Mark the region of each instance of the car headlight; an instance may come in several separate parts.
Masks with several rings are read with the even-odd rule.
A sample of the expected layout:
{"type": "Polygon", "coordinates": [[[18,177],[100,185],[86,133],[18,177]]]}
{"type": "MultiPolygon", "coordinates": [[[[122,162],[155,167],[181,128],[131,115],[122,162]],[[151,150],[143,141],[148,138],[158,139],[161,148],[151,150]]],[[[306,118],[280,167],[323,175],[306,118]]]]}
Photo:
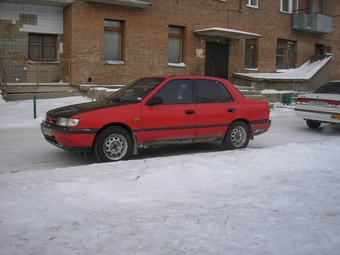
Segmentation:
{"type": "Polygon", "coordinates": [[[79,119],[69,118],[58,118],[57,125],[65,127],[73,127],[78,125],[79,121],[79,119]]]}

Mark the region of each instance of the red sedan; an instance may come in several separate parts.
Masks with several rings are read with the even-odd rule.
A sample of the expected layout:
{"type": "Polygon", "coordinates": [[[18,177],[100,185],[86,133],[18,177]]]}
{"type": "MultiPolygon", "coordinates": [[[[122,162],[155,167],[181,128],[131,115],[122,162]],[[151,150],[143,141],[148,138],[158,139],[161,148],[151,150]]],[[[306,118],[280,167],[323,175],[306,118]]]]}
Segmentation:
{"type": "Polygon", "coordinates": [[[139,148],[171,144],[197,143],[211,141],[221,141],[224,148],[233,150],[247,147],[250,139],[267,131],[271,124],[269,117],[269,107],[266,101],[245,98],[228,80],[218,78],[201,76],[158,76],[137,79],[111,95],[104,100],[100,101],[66,106],[48,111],[44,120],[41,124],[41,130],[46,140],[52,144],[67,151],[88,152],[93,152],[97,159],[104,162],[126,160],[133,154],[137,154],[139,148]]]}

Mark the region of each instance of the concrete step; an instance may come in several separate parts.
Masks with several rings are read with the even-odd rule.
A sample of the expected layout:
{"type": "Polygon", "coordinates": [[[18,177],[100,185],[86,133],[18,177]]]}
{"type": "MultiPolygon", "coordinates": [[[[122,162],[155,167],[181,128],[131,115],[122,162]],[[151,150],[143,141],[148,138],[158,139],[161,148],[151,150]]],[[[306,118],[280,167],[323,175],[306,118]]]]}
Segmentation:
{"type": "Polygon", "coordinates": [[[260,91],[256,91],[253,87],[249,86],[244,86],[234,85],[245,97],[255,99],[265,99],[265,97],[260,91]]]}

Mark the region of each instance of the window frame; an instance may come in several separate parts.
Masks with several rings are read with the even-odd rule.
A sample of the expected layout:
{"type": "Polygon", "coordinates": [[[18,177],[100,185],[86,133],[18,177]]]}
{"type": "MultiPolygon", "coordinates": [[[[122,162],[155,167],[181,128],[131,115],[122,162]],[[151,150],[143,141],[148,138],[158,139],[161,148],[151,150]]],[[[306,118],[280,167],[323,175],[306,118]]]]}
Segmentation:
{"type": "Polygon", "coordinates": [[[296,62],[295,64],[296,58],[296,53],[297,45],[296,47],[297,42],[292,40],[287,40],[278,38],[277,40],[277,44],[276,63],[276,69],[285,69],[295,68],[296,62]],[[278,68],[278,50],[281,49],[285,49],[283,57],[284,63],[284,67],[282,68],[280,67],[278,68]],[[292,47],[289,45],[293,45],[293,52],[290,52],[288,49],[292,47]],[[292,61],[290,61],[289,62],[289,57],[292,56],[292,61]],[[289,65],[290,62],[291,62],[292,66],[289,65]],[[282,43],[282,45],[279,44],[282,43]],[[292,53],[292,55],[289,54],[292,53]],[[284,46],[283,44],[284,42],[284,46]]]}
{"type": "Polygon", "coordinates": [[[317,13],[325,15],[327,15],[331,16],[332,1],[330,0],[318,0],[317,3],[317,13]],[[321,5],[322,3],[322,7],[321,5]]]}
{"type": "Polygon", "coordinates": [[[28,38],[28,59],[34,61],[58,61],[58,35],[52,34],[45,34],[33,33],[29,33],[28,38]],[[52,45],[54,46],[53,55],[54,53],[54,58],[44,58],[45,50],[45,46],[49,46],[52,45]],[[39,45],[39,57],[37,58],[31,57],[31,48],[36,45],[39,45]],[[32,42],[31,40],[31,36],[38,36],[40,37],[39,42],[32,42]],[[45,44],[44,39],[46,37],[53,37],[53,43],[46,42],[45,44]]]}
{"type": "Polygon", "coordinates": [[[106,19],[104,21],[104,35],[106,31],[107,32],[110,32],[119,34],[119,59],[106,59],[105,52],[105,37],[104,40],[104,50],[103,54],[104,64],[124,64],[123,54],[124,44],[123,46],[124,39],[124,35],[125,25],[124,21],[120,20],[116,20],[106,19]],[[113,27],[105,26],[105,21],[111,22],[110,21],[114,22],[118,22],[120,25],[120,27],[113,27]]]}
{"type": "Polygon", "coordinates": [[[184,38],[185,31],[185,27],[179,26],[169,25],[168,28],[168,65],[170,66],[185,67],[184,60],[183,61],[184,55],[184,44],[185,36],[184,38]],[[171,62],[170,59],[170,47],[169,42],[170,44],[170,38],[180,39],[180,50],[179,54],[180,60],[177,62],[171,62]],[[170,28],[175,28],[180,29],[180,33],[172,33],[170,32],[170,28]]]}
{"type": "Polygon", "coordinates": [[[293,12],[298,10],[298,5],[299,7],[298,0],[280,0],[280,12],[285,13],[292,14],[293,12]],[[287,10],[282,9],[284,8],[284,3],[288,5],[288,6],[287,10]]]}
{"type": "Polygon", "coordinates": [[[257,40],[255,39],[246,39],[245,42],[245,69],[257,69],[257,40]],[[254,56],[248,56],[249,52],[247,49],[248,46],[254,46],[253,55],[254,56]],[[247,61],[250,57],[253,66],[251,67],[246,65],[248,64],[247,61]]]}
{"type": "Polygon", "coordinates": [[[254,8],[259,8],[258,4],[258,0],[247,0],[246,6],[254,8]]]}

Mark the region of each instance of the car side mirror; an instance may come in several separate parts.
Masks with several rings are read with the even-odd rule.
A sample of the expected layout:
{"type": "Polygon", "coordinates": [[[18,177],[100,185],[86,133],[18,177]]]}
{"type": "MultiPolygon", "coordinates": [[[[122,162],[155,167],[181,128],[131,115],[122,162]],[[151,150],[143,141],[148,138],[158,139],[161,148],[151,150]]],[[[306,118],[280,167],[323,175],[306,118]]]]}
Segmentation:
{"type": "Polygon", "coordinates": [[[156,97],[153,97],[147,101],[146,105],[149,106],[158,105],[163,103],[163,98],[159,96],[154,96],[156,97]]]}

